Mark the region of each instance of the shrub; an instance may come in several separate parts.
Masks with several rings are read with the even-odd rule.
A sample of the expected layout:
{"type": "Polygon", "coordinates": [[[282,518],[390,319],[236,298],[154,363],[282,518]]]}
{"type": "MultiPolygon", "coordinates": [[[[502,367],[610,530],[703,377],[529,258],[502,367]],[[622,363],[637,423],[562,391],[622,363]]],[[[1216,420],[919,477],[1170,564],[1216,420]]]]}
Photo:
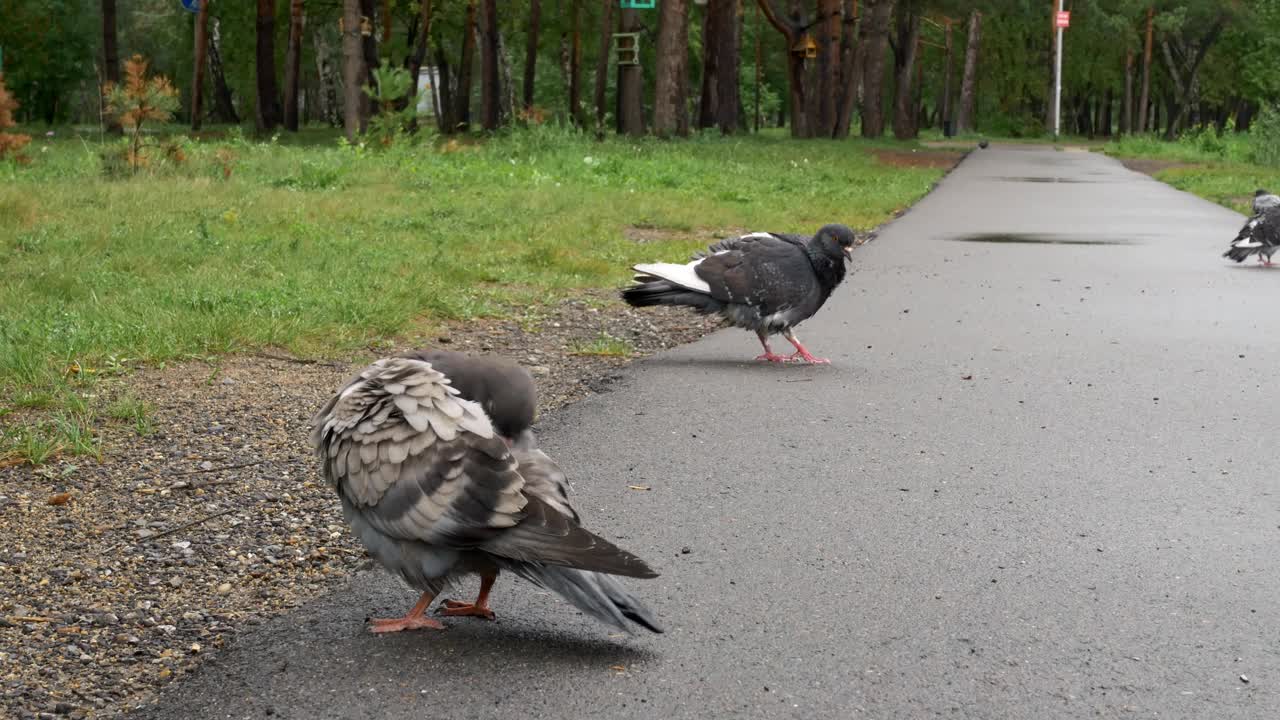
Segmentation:
{"type": "MultiPolygon", "coordinates": [[[[126,82],[122,85],[108,84],[102,88],[108,114],[113,115],[129,133],[129,142],[124,158],[129,169],[134,173],[149,164],[150,158],[144,153],[145,147],[143,127],[147,121],[164,122],[171,119],[178,106],[177,91],[165,76],[147,77],[148,62],[140,55],[136,54],[126,62],[126,82]]],[[[162,148],[164,156],[175,162],[182,162],[186,158],[180,146],[170,144],[162,148]]],[[[105,158],[107,168],[113,165],[105,158]]]]}
{"type": "Polygon", "coordinates": [[[1280,166],[1280,105],[1274,104],[1269,104],[1262,109],[1250,128],[1251,159],[1256,163],[1274,167],[1280,166]]]}
{"type": "Polygon", "coordinates": [[[28,135],[7,133],[3,131],[16,125],[12,113],[20,104],[10,95],[4,83],[3,75],[0,75],[0,160],[9,157],[21,163],[29,162],[29,158],[21,153],[22,148],[32,139],[28,135]]]}

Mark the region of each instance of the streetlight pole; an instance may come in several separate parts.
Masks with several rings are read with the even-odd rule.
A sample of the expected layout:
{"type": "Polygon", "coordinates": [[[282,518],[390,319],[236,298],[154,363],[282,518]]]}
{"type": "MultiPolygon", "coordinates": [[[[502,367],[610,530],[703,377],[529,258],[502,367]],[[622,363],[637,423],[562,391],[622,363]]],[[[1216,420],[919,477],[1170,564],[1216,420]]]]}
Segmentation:
{"type": "Polygon", "coordinates": [[[1057,0],[1057,11],[1059,15],[1055,15],[1056,38],[1055,77],[1055,86],[1053,132],[1055,140],[1059,137],[1060,129],[1062,74],[1062,63],[1064,30],[1059,18],[1064,9],[1064,0],[1057,0]]]}

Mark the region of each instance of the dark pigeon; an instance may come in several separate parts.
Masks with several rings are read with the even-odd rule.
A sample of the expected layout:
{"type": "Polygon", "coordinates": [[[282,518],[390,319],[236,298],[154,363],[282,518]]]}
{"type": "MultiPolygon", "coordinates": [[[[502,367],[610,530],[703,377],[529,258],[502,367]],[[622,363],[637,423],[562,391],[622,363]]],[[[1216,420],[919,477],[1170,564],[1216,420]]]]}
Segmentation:
{"type": "MultiPolygon", "coordinates": [[[[424,360],[403,357],[378,360],[346,383],[313,418],[311,438],[327,482],[338,492],[344,515],[356,536],[380,564],[423,593],[418,602],[404,617],[371,621],[374,633],[444,626],[424,613],[445,587],[469,573],[481,576],[481,590],[474,603],[445,602],[441,615],[493,618],[487,599],[499,572],[506,570],[559,594],[583,612],[627,632],[628,621],[661,633],[654,615],[613,576],[652,578],[658,576],[644,561],[583,528],[568,502],[562,473],[542,452],[527,446],[532,437],[517,431],[519,447],[509,448],[480,404],[462,396],[443,373],[424,360]]],[[[494,378],[485,377],[481,387],[498,387],[494,378]]]]}
{"type": "Polygon", "coordinates": [[[814,364],[830,362],[813,356],[796,338],[793,327],[816,313],[846,276],[846,263],[858,242],[852,229],[835,223],[823,227],[811,238],[792,234],[759,232],[718,241],[687,264],[661,263],[635,265],[637,284],[622,291],[623,300],[635,307],[670,305],[689,307],[703,314],[719,314],[732,325],[756,332],[765,352],[755,359],[773,362],[804,360],[814,364]],[[773,353],[767,337],[781,333],[797,350],[791,357],[773,353]]]}
{"type": "Polygon", "coordinates": [[[1280,246],[1280,204],[1265,209],[1251,217],[1244,225],[1223,256],[1239,263],[1252,255],[1256,255],[1265,266],[1272,266],[1271,257],[1280,246]]]}

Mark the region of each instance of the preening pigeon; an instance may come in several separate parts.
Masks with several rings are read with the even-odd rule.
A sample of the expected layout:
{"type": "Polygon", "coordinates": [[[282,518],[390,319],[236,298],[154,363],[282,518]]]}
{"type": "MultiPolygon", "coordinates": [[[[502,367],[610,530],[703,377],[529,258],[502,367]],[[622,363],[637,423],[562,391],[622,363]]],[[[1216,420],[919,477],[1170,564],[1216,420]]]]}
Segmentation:
{"type": "Polygon", "coordinates": [[[441,614],[493,617],[487,597],[499,571],[506,570],[556,592],[585,613],[628,632],[628,619],[654,632],[662,632],[651,612],[611,576],[650,578],[658,576],[644,561],[583,528],[568,502],[563,472],[534,445],[521,411],[493,422],[482,406],[488,403],[500,417],[524,401],[508,402],[500,376],[481,365],[461,365],[461,358],[439,358],[441,365],[453,367],[483,397],[469,400],[432,363],[412,357],[379,359],[347,382],[312,419],[311,441],[321,462],[322,474],[339,495],[344,515],[358,538],[377,561],[423,594],[405,617],[371,621],[374,633],[444,626],[424,614],[435,598],[453,581],[469,573],[481,576],[481,590],[474,603],[447,603],[441,614]],[[498,425],[516,433],[515,442],[499,434],[498,425]]]}
{"type": "Polygon", "coordinates": [[[635,265],[637,284],[622,291],[622,298],[634,307],[662,305],[687,306],[703,314],[720,314],[732,325],[756,332],[765,352],[755,359],[779,362],[802,359],[811,363],[829,363],[812,355],[795,336],[793,327],[816,313],[846,276],[846,262],[857,244],[854,232],[844,225],[832,224],[824,226],[811,238],[792,234],[759,232],[718,241],[687,264],[659,263],[635,265]],[[774,354],[767,337],[780,333],[797,349],[791,357],[774,354]]]}
{"type": "Polygon", "coordinates": [[[1255,215],[1259,214],[1271,208],[1280,207],[1280,196],[1263,189],[1258,189],[1255,192],[1252,208],[1255,215]]]}
{"type": "Polygon", "coordinates": [[[1264,265],[1272,266],[1271,257],[1280,247],[1280,204],[1263,209],[1248,220],[1223,256],[1238,263],[1255,254],[1264,265]]]}

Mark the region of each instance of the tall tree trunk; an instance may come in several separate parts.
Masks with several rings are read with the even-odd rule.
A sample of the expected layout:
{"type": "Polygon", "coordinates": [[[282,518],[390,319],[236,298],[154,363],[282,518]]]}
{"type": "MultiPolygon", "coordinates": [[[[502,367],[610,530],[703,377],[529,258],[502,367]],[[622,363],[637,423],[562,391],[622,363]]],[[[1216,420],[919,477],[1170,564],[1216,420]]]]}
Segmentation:
{"type": "Polygon", "coordinates": [[[511,51],[508,47],[503,33],[500,27],[496,31],[497,45],[497,54],[499,62],[499,126],[514,115],[518,106],[517,88],[515,84],[511,51]]]}
{"type": "Polygon", "coordinates": [[[656,134],[663,137],[688,135],[687,89],[688,25],[688,0],[664,0],[661,6],[656,51],[655,86],[653,117],[653,129],[656,134]]]}
{"type": "MultiPolygon", "coordinates": [[[[643,99],[643,83],[642,64],[620,64],[618,68],[617,91],[617,128],[619,133],[635,136],[643,135],[644,131],[642,99],[643,99]]],[[[639,33],[642,28],[638,11],[633,9],[621,9],[619,21],[619,32],[628,33],[639,33]]]]}
{"type": "Polygon", "coordinates": [[[1154,123],[1148,124],[1148,115],[1151,68],[1152,62],[1154,17],[1154,6],[1147,8],[1145,38],[1143,56],[1142,79],[1138,105],[1138,117],[1136,131],[1140,133],[1147,132],[1154,123]]]}
{"type": "Polygon", "coordinates": [[[900,140],[912,138],[916,135],[915,124],[915,115],[912,104],[912,73],[915,68],[916,54],[919,48],[920,16],[913,10],[903,6],[899,11],[897,32],[898,40],[895,50],[896,72],[893,130],[895,138],[900,140]]]}
{"type": "Polygon", "coordinates": [[[316,62],[317,76],[319,81],[318,104],[321,118],[332,127],[336,127],[343,121],[339,110],[340,104],[338,100],[337,84],[337,74],[333,65],[328,38],[325,31],[318,29],[313,32],[313,48],[316,62]]]}
{"type": "Polygon", "coordinates": [[[952,70],[953,62],[952,21],[950,17],[945,20],[944,41],[945,45],[944,50],[945,54],[942,99],[940,105],[940,121],[945,129],[948,122],[952,121],[952,70]]]}
{"type": "MultiPolygon", "coordinates": [[[[120,81],[120,69],[118,51],[117,15],[116,0],[101,0],[102,30],[102,36],[104,71],[106,82],[112,85],[117,85],[120,81]]],[[[107,131],[113,134],[122,134],[122,128],[119,122],[115,118],[107,120],[107,131]]],[[[103,100],[100,92],[99,97],[100,106],[103,100]]]]}
{"type": "Polygon", "coordinates": [[[1227,21],[1226,15],[1220,15],[1210,27],[1202,38],[1192,47],[1185,47],[1180,54],[1184,61],[1184,67],[1179,67],[1173,56],[1170,41],[1167,37],[1161,41],[1162,54],[1174,91],[1170,96],[1173,100],[1170,106],[1169,120],[1164,139],[1173,139],[1189,107],[1198,101],[1198,71],[1209,49],[1216,41],[1227,21]]]}
{"type": "Polygon", "coordinates": [[[885,53],[888,42],[890,30],[889,26],[895,0],[867,0],[867,12],[862,40],[866,47],[866,57],[864,63],[862,118],[862,137],[881,137],[884,130],[883,97],[883,87],[885,64],[885,53]]]}
{"type": "Polygon", "coordinates": [[[501,123],[498,33],[498,22],[496,0],[482,0],[481,63],[481,97],[482,101],[481,120],[483,129],[490,131],[497,130],[501,123]]]}
{"type": "Polygon", "coordinates": [[[612,14],[614,3],[610,2],[604,2],[601,14],[600,51],[598,56],[595,76],[594,101],[596,112],[596,124],[598,132],[602,131],[607,113],[607,78],[613,21],[612,14]]]}
{"type": "Polygon", "coordinates": [[[208,54],[207,46],[208,26],[208,10],[209,0],[200,2],[195,23],[195,31],[193,55],[194,64],[191,99],[191,127],[193,132],[200,131],[203,119],[203,105],[205,68],[208,54]]]}
{"type": "Polygon", "coordinates": [[[525,62],[523,72],[523,106],[526,111],[532,108],[534,101],[535,78],[540,26],[541,0],[529,0],[529,8],[527,29],[525,62]]]}
{"type": "Polygon", "coordinates": [[[577,125],[582,125],[581,94],[581,62],[582,58],[581,35],[581,0],[571,0],[571,39],[569,61],[569,111],[572,121],[577,125]]]}
{"type": "Polygon", "coordinates": [[[857,40],[859,25],[857,15],[857,0],[846,0],[843,15],[841,62],[839,77],[839,101],[833,138],[845,138],[849,134],[852,116],[859,92],[862,72],[859,59],[863,57],[858,51],[857,40]]]}
{"type": "Polygon", "coordinates": [[[827,138],[834,137],[840,100],[841,30],[842,0],[818,0],[817,5],[818,16],[815,20],[818,47],[817,70],[817,106],[813,130],[813,136],[827,138]]]}
{"type": "Polygon", "coordinates": [[[460,126],[456,116],[457,104],[456,79],[452,73],[448,58],[443,49],[443,42],[439,41],[436,46],[435,54],[436,64],[439,74],[438,86],[440,110],[437,120],[439,130],[445,134],[451,134],[457,131],[460,126]]]}
{"type": "Polygon", "coordinates": [[[1113,91],[1109,86],[1105,92],[1103,104],[1098,125],[1099,132],[1105,137],[1111,137],[1113,134],[1113,119],[1112,115],[1114,102],[1113,91]]]}
{"type": "Polygon", "coordinates": [[[276,81],[275,50],[275,0],[257,0],[256,45],[257,107],[256,116],[258,132],[271,132],[280,122],[279,94],[276,81]]]}
{"type": "MultiPolygon", "coordinates": [[[[299,127],[298,110],[299,85],[301,72],[301,47],[304,27],[303,0],[290,0],[290,17],[289,34],[285,64],[285,82],[284,125],[287,130],[297,132],[299,127]]],[[[206,3],[201,2],[202,9],[206,3]]]]}
{"type": "Polygon", "coordinates": [[[808,90],[804,55],[794,50],[797,44],[804,36],[805,29],[808,25],[801,16],[799,0],[792,0],[790,17],[783,17],[774,8],[771,0],[756,0],[768,21],[784,38],[787,62],[788,82],[788,102],[786,106],[790,112],[790,133],[792,137],[805,138],[812,136],[812,119],[813,93],[808,90]]]}
{"type": "Polygon", "coordinates": [[[221,60],[221,46],[220,21],[215,17],[212,23],[208,47],[208,53],[209,73],[213,81],[214,118],[219,122],[236,124],[240,123],[240,118],[235,108],[231,92],[225,77],[225,73],[221,60]]]}
{"type": "Polygon", "coordinates": [[[476,42],[476,0],[469,0],[464,21],[462,48],[458,72],[458,81],[456,85],[454,118],[458,127],[464,131],[469,130],[471,121],[470,103],[473,85],[473,65],[476,42]]]}
{"type": "Polygon", "coordinates": [[[1235,129],[1237,133],[1241,133],[1248,132],[1257,108],[1253,102],[1248,100],[1242,100],[1239,104],[1236,110],[1235,121],[1235,129]]]}
{"type": "Polygon", "coordinates": [[[730,134],[736,131],[740,124],[739,50],[741,35],[738,19],[738,0],[709,0],[704,14],[703,35],[703,70],[698,113],[698,128],[719,127],[722,133],[730,134]]]}
{"type": "Polygon", "coordinates": [[[1123,103],[1121,109],[1120,133],[1125,134],[1133,133],[1133,107],[1134,99],[1133,95],[1134,73],[1134,54],[1131,49],[1127,49],[1125,59],[1124,84],[1123,103]]]}
{"type": "Polygon", "coordinates": [[[955,124],[956,133],[968,132],[972,127],[974,113],[977,76],[977,65],[979,57],[981,33],[981,13],[975,9],[970,15],[964,67],[955,124]]]}
{"type": "MultiPolygon", "coordinates": [[[[369,22],[369,31],[367,35],[361,30],[361,45],[363,61],[361,84],[372,86],[376,84],[374,72],[379,66],[378,37],[375,31],[376,25],[376,7],[375,0],[361,0],[360,5],[362,15],[369,22]]],[[[379,111],[377,103],[364,92],[360,92],[361,126],[362,130],[367,126],[368,120],[371,116],[379,111]]]]}
{"type": "MultiPolygon", "coordinates": [[[[414,90],[409,103],[416,107],[417,101],[417,96],[421,91],[421,70],[428,54],[432,24],[432,0],[419,0],[419,16],[417,20],[418,28],[414,43],[413,50],[407,61],[407,68],[413,83],[414,90]]],[[[434,106],[436,94],[433,89],[432,100],[434,106]]]]}
{"type": "Polygon", "coordinates": [[[344,0],[343,11],[342,44],[344,96],[343,108],[344,128],[347,141],[354,143],[358,134],[364,130],[360,108],[361,86],[364,73],[361,40],[361,13],[360,0],[344,0]]]}

